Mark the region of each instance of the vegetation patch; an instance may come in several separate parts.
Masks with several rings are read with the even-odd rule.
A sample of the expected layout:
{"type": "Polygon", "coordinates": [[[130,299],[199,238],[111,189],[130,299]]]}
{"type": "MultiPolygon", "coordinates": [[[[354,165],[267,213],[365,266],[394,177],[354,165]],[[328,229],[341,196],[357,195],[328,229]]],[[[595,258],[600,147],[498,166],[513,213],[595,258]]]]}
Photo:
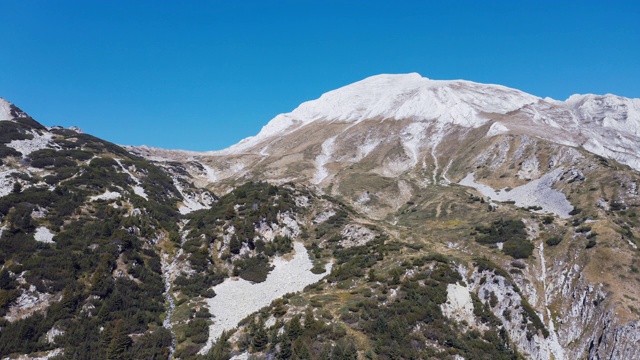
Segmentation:
{"type": "Polygon", "coordinates": [[[506,220],[500,219],[487,226],[477,226],[475,229],[477,233],[476,238],[476,242],[487,245],[492,244],[503,243],[502,252],[516,259],[527,258],[533,254],[534,244],[527,240],[527,235],[524,223],[520,220],[516,220],[510,219],[506,220]]]}
{"type": "Polygon", "coordinates": [[[269,263],[269,259],[263,255],[258,255],[258,256],[239,259],[234,262],[234,267],[233,274],[251,282],[258,283],[265,281],[269,272],[274,268],[269,263]]]}

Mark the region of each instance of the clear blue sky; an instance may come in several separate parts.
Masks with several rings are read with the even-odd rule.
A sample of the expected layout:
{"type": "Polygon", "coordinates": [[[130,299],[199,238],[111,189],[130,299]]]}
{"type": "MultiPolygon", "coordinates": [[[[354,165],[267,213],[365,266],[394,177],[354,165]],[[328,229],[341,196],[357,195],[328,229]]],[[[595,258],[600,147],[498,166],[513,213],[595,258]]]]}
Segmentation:
{"type": "Polygon", "coordinates": [[[87,132],[117,143],[195,150],[221,149],[257,132],[276,114],[291,111],[301,102],[319,97],[322,93],[375,74],[417,72],[432,79],[462,79],[506,85],[543,97],[563,99],[574,93],[612,93],[629,97],[640,97],[640,1],[396,1],[352,0],[338,1],[242,1],[0,0],[2,19],[0,51],[0,95],[19,106],[45,125],[79,126],[87,132]]]}

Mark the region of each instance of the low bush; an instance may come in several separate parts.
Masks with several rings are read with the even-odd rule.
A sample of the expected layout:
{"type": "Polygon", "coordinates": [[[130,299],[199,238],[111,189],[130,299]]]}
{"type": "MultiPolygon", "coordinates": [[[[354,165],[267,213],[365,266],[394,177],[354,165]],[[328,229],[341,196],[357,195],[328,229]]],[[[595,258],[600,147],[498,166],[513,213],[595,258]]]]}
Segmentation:
{"type": "Polygon", "coordinates": [[[549,238],[544,242],[549,246],[554,246],[558,245],[562,241],[562,237],[558,236],[554,236],[554,237],[549,238]]]}

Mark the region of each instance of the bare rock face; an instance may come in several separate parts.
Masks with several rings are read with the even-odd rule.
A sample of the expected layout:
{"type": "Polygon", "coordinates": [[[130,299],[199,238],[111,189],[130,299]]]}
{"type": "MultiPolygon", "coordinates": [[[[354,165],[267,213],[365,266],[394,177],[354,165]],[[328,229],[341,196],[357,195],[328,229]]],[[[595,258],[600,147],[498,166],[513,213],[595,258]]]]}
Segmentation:
{"type": "Polygon", "coordinates": [[[29,116],[23,111],[13,104],[9,102],[2,98],[0,98],[0,120],[12,120],[22,118],[28,118],[29,116]]]}

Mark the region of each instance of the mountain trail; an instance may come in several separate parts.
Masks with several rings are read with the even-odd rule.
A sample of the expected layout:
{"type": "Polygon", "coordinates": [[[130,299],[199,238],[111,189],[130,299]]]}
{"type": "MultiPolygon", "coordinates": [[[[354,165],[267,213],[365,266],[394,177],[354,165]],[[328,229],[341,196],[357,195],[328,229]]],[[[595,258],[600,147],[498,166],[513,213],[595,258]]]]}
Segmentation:
{"type": "Polygon", "coordinates": [[[442,202],[439,202],[436,208],[436,218],[440,218],[442,210],[442,202]]]}

